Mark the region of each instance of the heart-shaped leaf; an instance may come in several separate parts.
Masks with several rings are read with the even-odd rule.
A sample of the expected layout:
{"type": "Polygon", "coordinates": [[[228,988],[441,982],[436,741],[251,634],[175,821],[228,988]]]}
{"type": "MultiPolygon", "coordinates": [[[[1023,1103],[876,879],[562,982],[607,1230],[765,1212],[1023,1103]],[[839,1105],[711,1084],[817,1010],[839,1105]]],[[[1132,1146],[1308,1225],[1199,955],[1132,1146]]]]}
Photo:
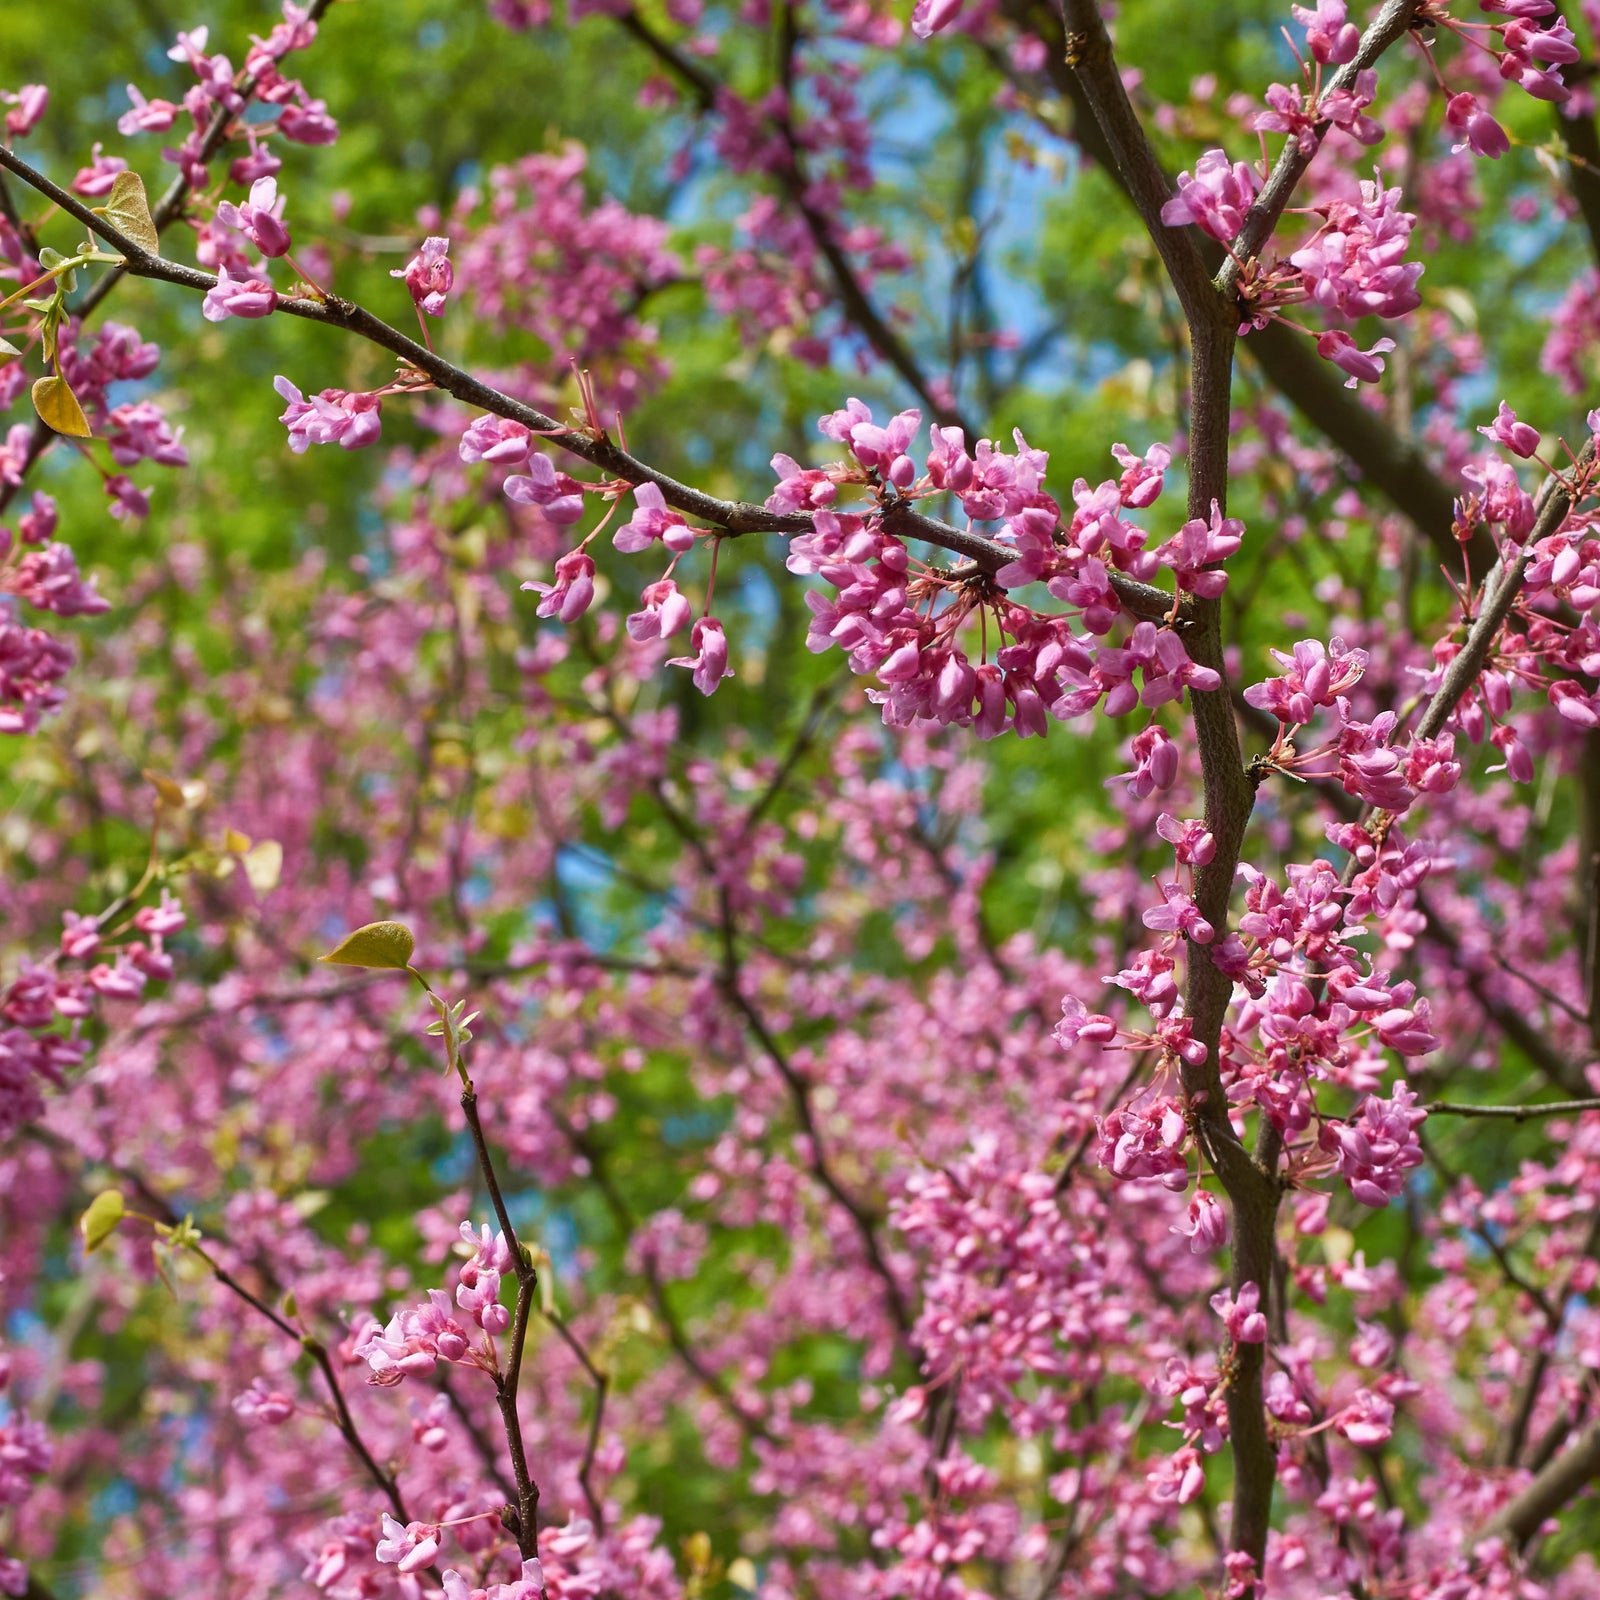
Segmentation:
{"type": "Polygon", "coordinates": [[[57,433],[73,437],[88,438],[93,436],[80,404],[71,388],[64,379],[55,374],[38,379],[32,387],[32,397],[38,416],[57,433]]]}
{"type": "Polygon", "coordinates": [[[118,1190],[107,1190],[98,1194],[80,1218],[79,1226],[87,1252],[93,1252],[116,1230],[125,1213],[124,1198],[118,1190]]]}
{"type": "Polygon", "coordinates": [[[143,180],[137,173],[125,170],[116,174],[104,213],[108,221],[133,243],[150,255],[159,255],[159,238],[150,210],[143,180]]]}
{"type": "Polygon", "coordinates": [[[394,921],[380,921],[360,928],[347,935],[334,950],[319,958],[322,962],[368,968],[403,970],[408,967],[414,948],[414,938],[410,929],[394,921]]]}

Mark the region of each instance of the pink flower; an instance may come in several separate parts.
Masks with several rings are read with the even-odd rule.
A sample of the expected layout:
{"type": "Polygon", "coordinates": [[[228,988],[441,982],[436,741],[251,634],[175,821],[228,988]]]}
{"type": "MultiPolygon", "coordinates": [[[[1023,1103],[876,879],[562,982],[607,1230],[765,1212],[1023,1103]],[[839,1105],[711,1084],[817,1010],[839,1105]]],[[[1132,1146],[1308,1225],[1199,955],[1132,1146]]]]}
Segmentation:
{"type": "Polygon", "coordinates": [[[98,593],[93,579],[86,581],[82,578],[73,551],[62,543],[52,543],[24,555],[7,580],[5,587],[34,607],[65,617],[100,614],[109,609],[110,602],[98,593]]]}
{"type": "Polygon", "coordinates": [[[1514,728],[1507,724],[1494,728],[1490,736],[1492,742],[1501,753],[1503,759],[1501,765],[1491,766],[1486,770],[1491,772],[1504,770],[1513,781],[1519,783],[1532,783],[1535,775],[1535,765],[1527,745],[1520,740],[1514,728]]]}
{"type": "Polygon", "coordinates": [[[529,455],[527,474],[508,476],[502,488],[508,498],[518,503],[538,505],[551,522],[563,526],[577,522],[582,517],[584,509],[582,485],[564,474],[558,474],[548,457],[536,452],[529,455]]]}
{"type": "Polygon", "coordinates": [[[116,520],[140,520],[149,514],[149,497],[125,474],[119,473],[107,478],[103,485],[104,492],[111,503],[108,508],[109,514],[116,520]]]}
{"type": "Polygon", "coordinates": [[[636,509],[630,521],[618,529],[612,538],[615,548],[624,553],[636,553],[648,548],[658,539],[672,552],[681,553],[693,548],[695,535],[682,515],[667,507],[662,491],[656,483],[648,481],[634,487],[636,509]]]}
{"type": "Polygon", "coordinates": [[[1179,753],[1176,745],[1159,725],[1153,723],[1133,738],[1131,752],[1135,761],[1134,771],[1120,776],[1126,779],[1129,793],[1136,799],[1144,799],[1154,791],[1168,789],[1176,780],[1179,764],[1179,753]]]}
{"type": "Polygon", "coordinates": [[[1183,865],[1202,865],[1210,861],[1215,853],[1215,840],[1202,821],[1197,819],[1181,821],[1166,813],[1158,815],[1156,830],[1161,837],[1174,845],[1178,862],[1183,865]]]}
{"type": "Polygon", "coordinates": [[[81,915],[67,910],[63,915],[64,925],[60,943],[61,953],[69,959],[86,959],[98,950],[101,940],[98,918],[81,915]]]}
{"type": "Polygon", "coordinates": [[[1496,161],[1510,149],[1510,143],[1505,131],[1492,115],[1481,108],[1475,95],[1467,91],[1451,96],[1447,102],[1446,115],[1447,125],[1465,134],[1463,142],[1451,147],[1454,154],[1470,147],[1475,154],[1496,161]]]}
{"type": "MultiPolygon", "coordinates": [[[[1358,203],[1337,200],[1319,208],[1325,219],[1317,233],[1288,259],[1303,274],[1305,290],[1317,304],[1352,319],[1370,315],[1393,318],[1407,314],[1421,303],[1416,285],[1424,266],[1404,259],[1416,217],[1400,209],[1400,188],[1385,189],[1380,180],[1360,184],[1358,203]]],[[[1355,349],[1348,335],[1339,334],[1334,347],[1320,351],[1329,359],[1337,359],[1333,350],[1355,349]]]]}
{"type": "Polygon", "coordinates": [[[1166,202],[1161,211],[1161,220],[1170,227],[1193,223],[1214,238],[1229,243],[1238,233],[1255,194],[1255,180],[1250,167],[1244,161],[1230,164],[1223,150],[1213,149],[1203,154],[1197,162],[1193,176],[1186,172],[1179,173],[1177,195],[1166,202]]]}
{"type": "Polygon", "coordinates": [[[1171,451],[1165,444],[1153,444],[1142,458],[1135,455],[1122,443],[1112,445],[1112,454],[1123,468],[1118,487],[1122,505],[1139,510],[1152,504],[1162,491],[1165,471],[1171,464],[1171,451]]]}
{"type": "Polygon", "coordinates": [[[289,231],[280,219],[283,203],[277,193],[276,178],[265,176],[255,180],[251,187],[249,202],[239,208],[226,200],[217,206],[217,216],[224,224],[246,234],[265,257],[280,257],[287,253],[290,246],[289,231]]]}
{"type": "Polygon", "coordinates": [[[1352,61],[1357,54],[1360,38],[1359,30],[1346,20],[1346,0],[1319,0],[1314,10],[1292,4],[1291,14],[1307,31],[1307,43],[1314,61],[1324,65],[1341,65],[1352,61]]]}
{"type": "Polygon", "coordinates": [[[960,15],[964,0],[917,0],[912,17],[912,31],[917,38],[926,39],[950,25],[960,15]]]}
{"type": "Polygon", "coordinates": [[[419,251],[403,269],[392,270],[389,276],[403,279],[415,303],[431,316],[441,316],[454,283],[454,267],[448,258],[449,238],[429,236],[419,251]]]}
{"type": "Polygon", "coordinates": [[[147,100],[134,84],[126,85],[132,109],[120,117],[117,126],[119,132],[125,136],[131,136],[139,132],[166,132],[173,124],[181,109],[178,105],[163,99],[147,100]]]}
{"type": "MultiPolygon", "coordinates": [[[[1439,1041],[1430,1030],[1431,1004],[1425,997],[1410,1005],[1402,1004],[1390,1007],[1374,1018],[1374,1028],[1383,1044],[1403,1056],[1420,1056],[1438,1048],[1439,1041]]],[[[1411,984],[1396,985],[1394,999],[1408,998],[1412,992],[1411,984]]],[[[1396,1096],[1405,1095],[1407,1107],[1415,1102],[1403,1085],[1396,1088],[1396,1096]]],[[[1414,1121],[1421,1122],[1423,1114],[1416,1113],[1414,1121]]]]}
{"type": "Polygon", "coordinates": [[[1403,1190],[1405,1172],[1423,1164],[1424,1156],[1415,1130],[1427,1116],[1405,1084],[1398,1084],[1387,1102],[1369,1094],[1357,1115],[1342,1125],[1325,1123],[1321,1136],[1322,1147],[1337,1155],[1341,1173],[1358,1202],[1380,1208],[1403,1190]]]}
{"type": "Polygon", "coordinates": [[[223,263],[218,272],[217,283],[205,293],[202,303],[202,315],[207,320],[218,323],[230,317],[257,318],[268,316],[276,307],[278,299],[276,291],[270,282],[260,279],[236,280],[230,276],[227,265],[223,263]]]}
{"type": "Polygon", "coordinates": [[[188,465],[188,454],[181,441],[183,429],[173,430],[161,409],[152,401],[136,401],[117,406],[109,415],[107,440],[113,460],[120,466],[129,467],[145,459],[171,468],[188,465]]]}
{"type": "Polygon", "coordinates": [[[1208,569],[1237,553],[1242,544],[1245,524],[1238,518],[1223,518],[1217,500],[1212,500],[1209,524],[1199,519],[1190,520],[1156,552],[1157,560],[1173,569],[1178,589],[1207,598],[1216,598],[1225,590],[1228,580],[1226,572],[1208,569]]]}
{"type": "Polygon", "coordinates": [[[580,550],[575,550],[561,557],[555,564],[553,586],[532,580],[523,584],[522,589],[540,593],[543,597],[537,609],[537,615],[544,617],[555,616],[564,623],[573,623],[587,611],[594,598],[595,562],[580,550]]]}
{"type": "Polygon", "coordinates": [[[846,443],[863,467],[878,473],[881,479],[903,489],[910,487],[916,478],[915,466],[906,450],[920,425],[921,413],[917,410],[909,410],[896,415],[885,428],[871,422],[871,413],[860,401],[851,398],[845,408],[820,419],[819,426],[824,435],[846,443]]]}
{"type": "Polygon", "coordinates": [[[302,103],[286,105],[279,113],[278,128],[285,138],[309,145],[326,145],[334,143],[338,136],[338,123],[329,115],[324,101],[308,99],[302,103]]]}
{"type": "Polygon", "coordinates": [[[491,415],[486,415],[475,419],[462,435],[458,452],[461,460],[469,464],[482,461],[497,465],[520,465],[528,460],[531,444],[530,430],[524,425],[513,420],[491,415]]]}
{"type": "Polygon", "coordinates": [[[97,198],[108,193],[111,189],[118,173],[127,170],[128,164],[124,158],[102,155],[102,143],[96,142],[92,148],[91,164],[78,171],[71,184],[72,191],[89,198],[97,198]]]}
{"type": "Polygon", "coordinates": [[[234,1412],[247,1427],[281,1425],[295,1412],[295,1403],[291,1397],[270,1389],[264,1379],[258,1376],[252,1382],[249,1388],[234,1398],[231,1405],[234,1412]]]}
{"type": "Polygon", "coordinates": [[[1540,442],[1538,430],[1519,420],[1502,399],[1495,422],[1488,426],[1481,426],[1476,430],[1481,434],[1496,441],[1524,459],[1534,457],[1540,442]]]}
{"type": "Polygon", "coordinates": [[[1204,1488],[1205,1478],[1201,1455],[1193,1446],[1184,1446],[1147,1474],[1147,1481],[1154,1497],[1159,1501],[1175,1501],[1180,1505],[1187,1505],[1199,1496],[1204,1488]]]}
{"type": "Polygon", "coordinates": [[[1172,1099],[1158,1099],[1114,1110],[1098,1124],[1097,1157],[1102,1165],[1124,1180],[1154,1178],[1167,1188],[1180,1193],[1190,1182],[1185,1152],[1189,1130],[1181,1107],[1172,1099]]]}
{"type": "Polygon", "coordinates": [[[1377,382],[1386,368],[1381,355],[1396,348],[1394,341],[1386,337],[1378,340],[1366,351],[1361,351],[1349,334],[1338,329],[1322,333],[1317,340],[1317,353],[1349,374],[1345,384],[1345,388],[1355,388],[1361,382],[1377,382]]]}
{"type": "Polygon", "coordinates": [[[31,510],[19,517],[18,532],[23,542],[36,544],[46,542],[53,536],[58,524],[57,504],[53,497],[37,490],[31,498],[31,510]]]}
{"type": "Polygon", "coordinates": [[[44,85],[30,84],[15,92],[0,91],[0,101],[13,107],[5,114],[5,132],[10,139],[24,137],[31,132],[45,113],[49,99],[49,91],[44,85]]]}
{"type": "Polygon", "coordinates": [[[692,610],[689,602],[671,579],[664,579],[645,588],[641,596],[644,609],[629,615],[626,625],[630,637],[640,642],[669,638],[690,622],[692,610]]]}
{"type": "Polygon", "coordinates": [[[1214,936],[1213,926],[1206,920],[1179,884],[1161,884],[1160,888],[1165,904],[1145,910],[1142,915],[1143,924],[1154,931],[1169,931],[1178,933],[1200,944],[1209,944],[1214,936]]]}
{"type": "Polygon", "coordinates": [[[1195,1254],[1208,1254],[1225,1247],[1232,1235],[1227,1211],[1207,1190],[1199,1189],[1191,1200],[1184,1219],[1172,1227],[1171,1232],[1190,1238],[1190,1251],[1195,1254]]]}
{"type": "Polygon", "coordinates": [[[1393,1432],[1394,1406],[1389,1400],[1366,1389],[1361,1389],[1335,1419],[1335,1426],[1350,1442],[1360,1448],[1371,1448],[1386,1442],[1393,1432]]]}
{"type": "Polygon", "coordinates": [[[1074,996],[1066,996],[1062,1002],[1063,1019],[1054,1026],[1054,1037],[1063,1047],[1070,1048],[1080,1041],[1104,1045],[1115,1040],[1117,1033],[1116,1023],[1108,1016],[1089,1013],[1082,1000],[1074,996]]]}
{"type": "Polygon", "coordinates": [[[142,932],[155,937],[166,937],[182,929],[186,924],[187,918],[181,906],[173,898],[170,890],[163,887],[159,905],[144,907],[134,915],[134,926],[142,932]]]}
{"type": "Polygon", "coordinates": [[[290,381],[280,375],[274,379],[274,387],[288,405],[279,419],[288,427],[290,449],[300,454],[311,444],[337,443],[346,450],[358,449],[375,442],[381,433],[381,396],[369,393],[351,393],[329,388],[307,401],[290,381]]]}
{"type": "Polygon", "coordinates": [[[771,466],[781,480],[765,503],[765,509],[781,513],[821,509],[832,504],[838,489],[829,473],[821,468],[803,468],[790,456],[779,452],[772,457],[771,466]]]}
{"type": "Polygon", "coordinates": [[[695,686],[703,695],[710,696],[722,680],[734,676],[728,665],[728,645],[720,622],[712,617],[702,617],[694,622],[690,637],[690,646],[696,653],[690,657],[671,658],[667,664],[691,669],[695,686]]]}
{"type": "Polygon", "coordinates": [[[1240,1287],[1236,1298],[1227,1290],[1222,1290],[1211,1296],[1209,1304],[1223,1319],[1230,1337],[1239,1343],[1264,1343],[1268,1332],[1266,1317],[1259,1311],[1260,1291],[1256,1282],[1247,1282],[1240,1287]]]}
{"type": "Polygon", "coordinates": [[[441,1531],[438,1526],[413,1521],[403,1526],[387,1512],[382,1515],[382,1537],[376,1544],[375,1555],[378,1563],[395,1563],[400,1574],[407,1574],[424,1569],[431,1564],[441,1545],[441,1531]]]}

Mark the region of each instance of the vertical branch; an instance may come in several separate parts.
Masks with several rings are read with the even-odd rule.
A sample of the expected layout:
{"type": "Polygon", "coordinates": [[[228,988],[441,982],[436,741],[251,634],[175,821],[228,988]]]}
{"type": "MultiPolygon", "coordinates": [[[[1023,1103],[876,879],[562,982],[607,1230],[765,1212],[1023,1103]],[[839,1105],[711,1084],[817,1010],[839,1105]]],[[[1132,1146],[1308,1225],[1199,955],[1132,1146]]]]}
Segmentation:
{"type": "MultiPolygon", "coordinates": [[[[1206,519],[1226,506],[1235,318],[1213,283],[1189,230],[1166,227],[1159,213],[1172,192],[1124,89],[1103,20],[1093,0],[1065,0],[1066,62],[1104,136],[1120,180],[1137,207],[1170,276],[1188,324],[1190,353],[1189,517],[1206,519]]],[[[1186,1007],[1195,1039],[1206,1047],[1204,1061],[1182,1065],[1182,1079],[1199,1143],[1231,1200],[1234,1214],[1233,1285],[1254,1282],[1270,1300],[1275,1276],[1278,1139],[1265,1128],[1254,1160],[1232,1131],[1218,1060],[1223,1020],[1232,994],[1232,981],[1213,964],[1207,946],[1188,945],[1186,1007]]],[[[1216,842],[1215,857],[1195,874],[1195,904],[1220,937],[1225,931],[1232,885],[1255,795],[1246,772],[1226,678],[1219,599],[1197,599],[1184,641],[1191,658],[1223,679],[1216,691],[1190,693],[1203,782],[1205,823],[1216,842]]],[[[1264,1345],[1235,1343],[1228,1354],[1226,1395],[1235,1478],[1231,1545],[1263,1567],[1277,1461],[1263,1403],[1264,1345]]]]}
{"type": "Polygon", "coordinates": [[[478,1113],[477,1096],[469,1078],[460,1101],[494,1213],[511,1253],[517,1288],[505,1370],[495,1375],[496,1397],[505,1432],[517,1495],[515,1532],[520,1553],[527,1559],[537,1555],[537,1510],[541,1491],[529,1471],[518,1409],[518,1388],[530,1314],[538,1279],[530,1253],[518,1238],[507,1209],[478,1113]]]}

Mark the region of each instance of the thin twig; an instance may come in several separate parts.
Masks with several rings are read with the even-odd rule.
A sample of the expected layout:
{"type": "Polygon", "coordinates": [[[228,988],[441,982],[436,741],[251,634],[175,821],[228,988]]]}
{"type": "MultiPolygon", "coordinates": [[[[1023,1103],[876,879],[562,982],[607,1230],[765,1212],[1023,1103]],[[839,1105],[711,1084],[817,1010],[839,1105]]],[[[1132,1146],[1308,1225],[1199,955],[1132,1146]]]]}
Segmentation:
{"type": "Polygon", "coordinates": [[[1495,1118],[1512,1120],[1519,1123],[1538,1117],[1573,1114],[1600,1109],[1600,1098],[1584,1099],[1513,1106],[1493,1105],[1436,1101],[1426,1105],[1425,1110],[1430,1115],[1453,1115],[1471,1118],[1495,1118]]]}

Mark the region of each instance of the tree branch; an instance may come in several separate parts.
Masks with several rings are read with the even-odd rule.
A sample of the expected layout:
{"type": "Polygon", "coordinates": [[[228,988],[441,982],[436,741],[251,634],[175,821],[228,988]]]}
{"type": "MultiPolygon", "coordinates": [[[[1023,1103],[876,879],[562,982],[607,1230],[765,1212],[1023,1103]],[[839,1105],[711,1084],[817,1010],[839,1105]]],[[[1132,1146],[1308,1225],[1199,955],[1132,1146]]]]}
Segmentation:
{"type": "Polygon", "coordinates": [[[495,1374],[496,1396],[504,1427],[517,1495],[517,1539],[520,1553],[527,1559],[537,1555],[537,1515],[540,1491],[529,1470],[518,1410],[518,1389],[530,1314],[538,1279],[530,1255],[519,1239],[509,1215],[478,1114],[476,1092],[469,1079],[460,1100],[495,1215],[510,1251],[517,1289],[505,1369],[495,1374]]]}
{"type": "MultiPolygon", "coordinates": [[[[208,163],[225,142],[228,130],[237,116],[241,116],[258,86],[257,78],[247,75],[241,79],[236,91],[244,103],[236,113],[219,104],[203,136],[198,156],[201,165],[208,163]]],[[[33,464],[51,447],[57,436],[41,419],[36,419],[17,481],[0,482],[0,514],[8,507],[33,464]]],[[[152,220],[158,235],[182,214],[192,191],[184,168],[176,175],[152,211],[152,220]]],[[[124,275],[124,269],[116,267],[95,283],[72,309],[73,316],[81,323],[99,306],[124,275]]],[[[15,214],[9,192],[0,181],[0,209],[30,245],[36,245],[32,229],[25,226],[15,214]]],[[[334,0],[312,0],[307,10],[307,20],[318,24],[334,0]]]]}
{"type": "Polygon", "coordinates": [[[1576,1114],[1600,1109],[1600,1098],[1582,1099],[1511,1106],[1438,1101],[1428,1103],[1424,1108],[1428,1115],[1454,1115],[1469,1118],[1490,1118],[1507,1119],[1520,1123],[1538,1117],[1576,1114]]]}
{"type": "Polygon", "coordinates": [[[1574,1445],[1543,1468],[1528,1485],[1492,1518],[1482,1531],[1480,1538],[1503,1537],[1520,1547],[1531,1539],[1545,1520],[1557,1512],[1600,1475],[1600,1420],[1590,1424],[1574,1445]]]}
{"type": "MultiPolygon", "coordinates": [[[[1281,325],[1272,324],[1242,340],[1242,348],[1279,392],[1353,464],[1357,471],[1418,527],[1449,569],[1463,571],[1462,550],[1453,535],[1455,490],[1440,476],[1417,443],[1347,390],[1334,369],[1317,355],[1310,340],[1281,325]]],[[[1086,157],[1104,169],[1132,200],[1133,196],[1104,134],[1096,122],[1081,84],[1066,62],[1066,43],[1060,17],[1045,0],[1006,0],[1006,13],[1017,25],[1039,36],[1047,46],[1045,69],[1055,90],[1073,107],[1071,137],[1086,157]]],[[[1473,571],[1486,571],[1496,558],[1488,532],[1478,529],[1466,549],[1473,571]]],[[[1219,249],[1214,258],[1219,268],[1224,258],[1219,249]]]]}
{"type": "MultiPolygon", "coordinates": [[[[1310,131],[1310,150],[1304,148],[1300,139],[1290,136],[1264,185],[1250,208],[1215,281],[1224,293],[1234,292],[1243,267],[1267,245],[1287,204],[1321,146],[1332,122],[1323,118],[1310,131]]],[[[1359,73],[1373,66],[1384,52],[1410,30],[1419,0],[1388,0],[1379,15],[1361,37],[1355,57],[1332,74],[1322,88],[1322,100],[1333,92],[1351,87],[1359,73]]]]}

